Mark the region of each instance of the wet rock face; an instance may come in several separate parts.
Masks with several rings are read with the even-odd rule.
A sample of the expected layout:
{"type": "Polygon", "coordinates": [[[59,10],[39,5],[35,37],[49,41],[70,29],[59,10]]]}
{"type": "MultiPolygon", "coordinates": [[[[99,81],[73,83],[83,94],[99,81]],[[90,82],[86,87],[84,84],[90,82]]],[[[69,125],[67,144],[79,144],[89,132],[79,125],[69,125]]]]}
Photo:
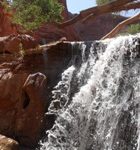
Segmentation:
{"type": "Polygon", "coordinates": [[[50,103],[50,98],[52,89],[56,84],[60,80],[61,74],[67,66],[71,58],[72,54],[71,48],[70,44],[64,44],[60,43],[59,45],[53,46],[46,51],[41,52],[36,54],[37,53],[27,55],[22,59],[17,58],[13,55],[9,54],[4,55],[0,53],[0,134],[2,134],[15,139],[22,145],[29,147],[35,147],[47,128],[51,128],[54,120],[54,116],[46,116],[44,115],[47,110],[50,103]]]}

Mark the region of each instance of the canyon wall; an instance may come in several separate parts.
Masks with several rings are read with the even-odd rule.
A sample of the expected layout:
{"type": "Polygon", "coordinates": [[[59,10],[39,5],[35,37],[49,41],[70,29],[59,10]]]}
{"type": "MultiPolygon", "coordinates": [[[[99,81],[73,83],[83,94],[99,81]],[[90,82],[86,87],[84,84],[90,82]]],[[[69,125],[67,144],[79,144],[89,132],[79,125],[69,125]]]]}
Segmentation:
{"type": "Polygon", "coordinates": [[[18,57],[13,54],[0,54],[0,114],[0,134],[10,137],[18,141],[20,145],[32,148],[36,147],[39,141],[43,136],[47,128],[51,128],[55,118],[54,116],[49,116],[45,117],[45,112],[47,112],[48,107],[50,103],[50,98],[52,89],[61,78],[61,74],[67,66],[72,56],[71,45],[68,43],[61,43],[54,46],[52,46],[46,50],[42,51],[36,51],[28,53],[28,51],[24,57],[18,57]]]}
{"type": "MultiPolygon", "coordinates": [[[[50,42],[59,40],[64,37],[69,41],[91,40],[95,40],[99,39],[109,32],[110,31],[120,22],[126,19],[127,18],[120,16],[116,16],[107,14],[105,15],[99,16],[93,20],[92,17],[84,22],[80,21],[70,26],[63,27],[63,28],[58,26],[56,23],[46,23],[43,25],[37,30],[32,33],[32,34],[39,43],[42,44],[48,43],[50,42]]],[[[1,22],[0,27],[0,37],[2,36],[6,36],[12,34],[17,34],[19,27],[16,25],[12,23],[11,18],[12,20],[12,15],[4,12],[3,8],[1,6],[0,11],[1,14],[0,19],[1,22]]],[[[64,9],[62,13],[63,19],[63,21],[65,21],[75,16],[77,14],[71,14],[68,10],[66,2],[66,0],[59,0],[59,1],[64,7],[64,9]]]]}
{"type": "Polygon", "coordinates": [[[12,17],[11,14],[5,12],[3,8],[0,6],[0,38],[2,36],[6,36],[10,34],[14,34],[17,33],[16,26],[12,23],[11,18],[12,17]]]}

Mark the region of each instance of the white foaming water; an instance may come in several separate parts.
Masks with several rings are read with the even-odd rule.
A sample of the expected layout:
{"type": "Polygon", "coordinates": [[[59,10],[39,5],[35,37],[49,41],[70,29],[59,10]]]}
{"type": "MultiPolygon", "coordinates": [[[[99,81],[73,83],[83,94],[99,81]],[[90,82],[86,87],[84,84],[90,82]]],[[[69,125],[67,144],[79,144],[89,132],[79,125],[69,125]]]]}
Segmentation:
{"type": "Polygon", "coordinates": [[[55,88],[53,92],[53,99],[49,111],[57,115],[57,118],[52,129],[47,131],[46,142],[42,143],[41,150],[140,150],[140,109],[139,105],[140,101],[140,48],[139,35],[135,36],[119,37],[115,39],[108,40],[100,42],[98,46],[93,43],[90,47],[89,53],[86,59],[85,55],[86,51],[86,44],[81,43],[81,52],[82,60],[79,68],[74,64],[62,73],[62,79],[55,88]],[[97,47],[100,49],[96,54],[94,53],[97,47]],[[107,45],[103,47],[99,45],[107,45]],[[73,85],[74,81],[76,84],[73,85]]]}
{"type": "Polygon", "coordinates": [[[51,114],[56,114],[60,111],[58,110],[61,109],[65,108],[65,107],[67,104],[69,99],[70,87],[70,83],[72,79],[73,71],[74,73],[75,68],[76,67],[72,66],[70,67],[65,71],[64,72],[62,75],[62,81],[59,82],[55,88],[54,92],[53,90],[52,92],[53,96],[52,98],[54,99],[52,103],[50,105],[48,114],[49,112],[49,114],[53,113],[51,114]]]}

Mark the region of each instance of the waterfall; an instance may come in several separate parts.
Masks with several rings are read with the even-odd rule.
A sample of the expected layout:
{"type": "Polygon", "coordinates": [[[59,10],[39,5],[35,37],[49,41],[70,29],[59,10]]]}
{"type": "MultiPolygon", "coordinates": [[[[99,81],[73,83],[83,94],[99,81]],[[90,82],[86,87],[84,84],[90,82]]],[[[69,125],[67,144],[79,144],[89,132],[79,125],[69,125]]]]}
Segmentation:
{"type": "Polygon", "coordinates": [[[82,42],[73,44],[73,50],[76,44],[80,52],[79,58],[73,56],[73,60],[70,66],[63,72],[61,81],[55,86],[52,92],[52,102],[49,108],[48,114],[55,114],[57,118],[54,125],[50,130],[46,131],[46,139],[42,143],[41,150],[140,150],[140,109],[139,105],[140,101],[140,35],[136,35],[134,36],[125,36],[107,40],[87,43],[82,42]]]}

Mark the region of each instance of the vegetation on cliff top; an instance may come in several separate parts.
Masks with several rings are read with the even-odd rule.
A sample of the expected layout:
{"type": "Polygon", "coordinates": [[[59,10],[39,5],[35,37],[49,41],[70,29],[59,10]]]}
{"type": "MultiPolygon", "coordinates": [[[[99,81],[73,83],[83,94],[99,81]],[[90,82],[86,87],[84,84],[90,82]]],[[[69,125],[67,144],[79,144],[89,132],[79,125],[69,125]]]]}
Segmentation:
{"type": "Polygon", "coordinates": [[[42,23],[47,22],[60,22],[62,19],[61,12],[62,14],[63,7],[59,2],[58,4],[58,0],[22,0],[14,0],[10,2],[10,5],[9,5],[7,0],[2,0],[1,3],[5,9],[7,12],[7,10],[9,11],[10,10],[6,8],[11,8],[11,11],[15,10],[16,12],[13,16],[13,22],[22,26],[27,30],[32,30],[38,28],[42,23]]]}
{"type": "Polygon", "coordinates": [[[127,31],[129,31],[127,32],[131,34],[135,34],[139,32],[140,32],[140,24],[138,23],[136,24],[134,24],[129,26],[127,31]]]}
{"type": "MultiPolygon", "coordinates": [[[[56,0],[13,0],[10,5],[12,9],[12,12],[14,9],[13,22],[22,26],[27,30],[31,30],[35,29],[39,27],[45,22],[60,22],[62,18],[61,14],[63,9],[63,6],[56,0]]],[[[71,25],[81,20],[83,22],[88,19],[91,18],[95,19],[97,16],[109,13],[121,12],[123,10],[127,11],[128,10],[132,10],[139,9],[140,7],[140,1],[138,0],[96,0],[96,2],[98,6],[93,7],[89,9],[81,11],[80,13],[69,20],[68,20],[60,24],[59,27],[63,28],[63,27],[71,25]]],[[[138,23],[138,21],[140,17],[140,13],[137,15],[127,19],[116,26],[109,34],[101,39],[114,37],[121,29],[128,27],[128,32],[133,33],[140,32],[140,25],[139,24],[135,25],[131,25],[129,28],[128,26],[136,22],[138,23]]],[[[7,2],[12,0],[0,0],[0,3],[7,2]]],[[[5,9],[9,10],[9,6],[5,9]]],[[[3,5],[5,8],[5,3],[3,5]]]]}
{"type": "Polygon", "coordinates": [[[62,19],[61,14],[63,7],[59,4],[57,0],[29,0],[27,3],[27,0],[14,0],[12,6],[13,7],[16,9],[16,13],[14,15],[14,22],[18,24],[23,26],[25,29],[30,30],[38,28],[42,23],[47,22],[58,22],[62,19]]]}

